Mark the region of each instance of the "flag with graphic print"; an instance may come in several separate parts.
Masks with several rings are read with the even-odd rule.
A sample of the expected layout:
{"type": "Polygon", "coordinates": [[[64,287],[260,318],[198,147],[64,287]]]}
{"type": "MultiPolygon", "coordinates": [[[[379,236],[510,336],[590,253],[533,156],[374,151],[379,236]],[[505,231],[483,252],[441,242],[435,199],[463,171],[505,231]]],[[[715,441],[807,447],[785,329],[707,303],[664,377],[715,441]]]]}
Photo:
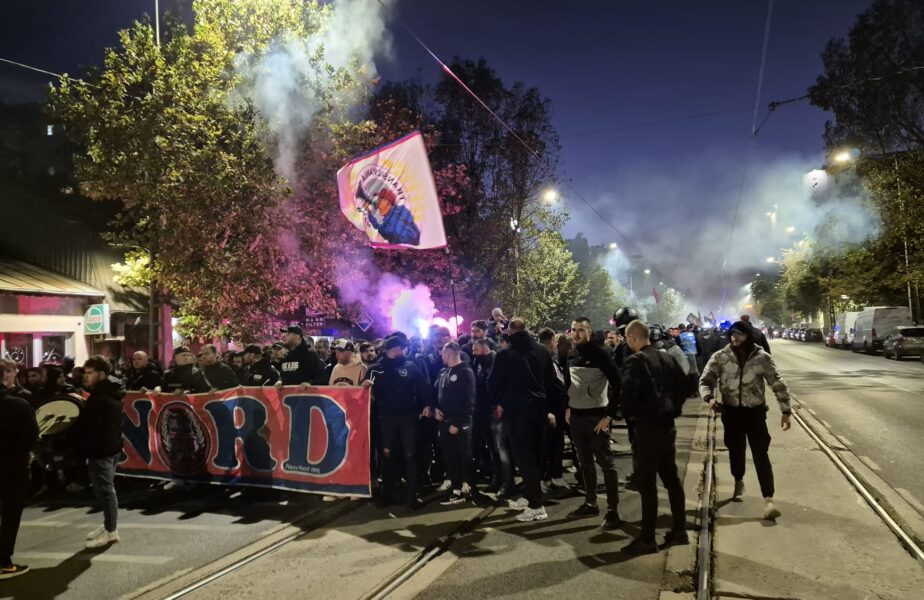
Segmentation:
{"type": "Polygon", "coordinates": [[[446,237],[434,180],[421,133],[414,132],[350,162],[338,171],[337,176],[341,211],[354,226],[365,233],[373,247],[388,249],[432,249],[446,247],[446,237]]]}

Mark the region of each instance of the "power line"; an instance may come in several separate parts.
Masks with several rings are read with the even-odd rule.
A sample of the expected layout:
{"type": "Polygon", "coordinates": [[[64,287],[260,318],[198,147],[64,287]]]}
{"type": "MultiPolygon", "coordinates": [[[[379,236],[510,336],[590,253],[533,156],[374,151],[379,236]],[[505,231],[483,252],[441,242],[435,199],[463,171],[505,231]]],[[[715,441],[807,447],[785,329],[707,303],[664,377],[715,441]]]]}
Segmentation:
{"type": "Polygon", "coordinates": [[[743,107],[685,115],[644,122],[591,130],[586,130],[560,136],[566,138],[584,137],[601,134],[662,125],[691,120],[695,120],[750,111],[750,107],[743,107]]]}
{"type": "Polygon", "coordinates": [[[15,61],[3,58],[0,58],[0,62],[6,63],[15,66],[40,73],[53,76],[59,79],[63,79],[78,83],[81,83],[91,87],[99,89],[99,86],[87,82],[81,79],[77,79],[63,74],[56,73],[46,70],[15,61]]]}

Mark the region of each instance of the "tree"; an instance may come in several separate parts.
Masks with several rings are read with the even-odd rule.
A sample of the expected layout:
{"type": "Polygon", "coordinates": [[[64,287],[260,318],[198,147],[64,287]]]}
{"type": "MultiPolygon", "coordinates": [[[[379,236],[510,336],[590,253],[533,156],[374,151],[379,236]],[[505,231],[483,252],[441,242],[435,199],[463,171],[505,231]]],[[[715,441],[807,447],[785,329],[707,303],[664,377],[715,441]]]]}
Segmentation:
{"type": "MultiPolygon", "coordinates": [[[[180,25],[168,31],[162,46],[157,47],[150,23],[139,23],[119,33],[120,47],[108,51],[102,69],[88,74],[87,83],[65,80],[51,93],[49,108],[82,150],[74,164],[82,192],[92,198],[121,200],[122,208],[108,240],[130,252],[131,273],[170,293],[178,304],[183,332],[204,337],[227,335],[250,337],[265,332],[272,316],[304,306],[322,310],[333,308],[330,254],[325,236],[305,235],[304,193],[289,201],[291,190],[304,190],[304,181],[282,181],[274,171],[273,152],[280,142],[268,131],[265,116],[251,98],[239,93],[245,77],[235,69],[242,56],[256,55],[280,39],[303,38],[317,32],[332,15],[332,8],[298,0],[195,0],[195,24],[191,31],[180,25]]],[[[363,85],[361,73],[329,66],[322,47],[312,57],[312,67],[329,76],[298,81],[323,101],[316,129],[328,128],[338,115],[337,101],[363,85]]],[[[321,166],[311,172],[327,173],[334,167],[323,145],[302,144],[300,160],[321,166]]],[[[324,222],[308,222],[309,232],[323,231],[324,222]]]]}
{"type": "Polygon", "coordinates": [[[835,120],[826,125],[825,139],[830,149],[845,145],[880,153],[905,150],[924,145],[924,71],[919,69],[924,63],[924,5],[914,0],[876,0],[870,8],[859,16],[846,40],[837,38],[830,40],[822,55],[824,73],[809,90],[812,104],[834,113],[835,120]]]}

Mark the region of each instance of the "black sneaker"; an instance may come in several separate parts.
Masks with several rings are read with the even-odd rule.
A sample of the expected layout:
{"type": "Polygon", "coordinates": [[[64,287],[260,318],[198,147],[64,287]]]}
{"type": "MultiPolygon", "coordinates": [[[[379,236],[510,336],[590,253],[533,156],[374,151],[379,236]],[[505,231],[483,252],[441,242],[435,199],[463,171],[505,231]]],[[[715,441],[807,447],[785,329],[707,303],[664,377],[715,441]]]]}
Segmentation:
{"type": "Polygon", "coordinates": [[[658,553],[659,549],[655,541],[653,540],[645,540],[641,538],[637,538],[621,549],[623,553],[634,556],[653,554],[658,553]]]}
{"type": "Polygon", "coordinates": [[[416,495],[412,495],[408,503],[409,509],[416,511],[420,509],[424,506],[424,503],[420,497],[421,496],[414,494],[416,495]]]}
{"type": "Polygon", "coordinates": [[[439,504],[444,506],[448,506],[462,504],[466,502],[466,498],[461,491],[453,491],[451,495],[446,499],[439,504]]]}
{"type": "Polygon", "coordinates": [[[584,503],[580,507],[573,511],[567,515],[571,518],[582,518],[594,516],[598,516],[600,511],[598,506],[584,503]]]}
{"type": "Polygon", "coordinates": [[[21,565],[11,564],[6,566],[0,567],[0,580],[13,578],[23,574],[29,571],[29,567],[26,565],[21,565]]]}
{"type": "Polygon", "coordinates": [[[685,545],[689,544],[689,537],[687,531],[683,530],[672,530],[666,534],[661,548],[665,548],[674,545],[685,545]]]}
{"type": "Polygon", "coordinates": [[[392,504],[392,498],[390,494],[383,492],[376,497],[374,501],[375,506],[380,509],[386,508],[392,504]]]}
{"type": "Polygon", "coordinates": [[[628,478],[624,486],[626,490],[634,491],[638,491],[639,487],[637,482],[632,478],[628,478]]]}
{"type": "Polygon", "coordinates": [[[601,528],[604,531],[610,531],[618,529],[621,526],[622,522],[616,509],[609,509],[606,513],[601,528]]]}

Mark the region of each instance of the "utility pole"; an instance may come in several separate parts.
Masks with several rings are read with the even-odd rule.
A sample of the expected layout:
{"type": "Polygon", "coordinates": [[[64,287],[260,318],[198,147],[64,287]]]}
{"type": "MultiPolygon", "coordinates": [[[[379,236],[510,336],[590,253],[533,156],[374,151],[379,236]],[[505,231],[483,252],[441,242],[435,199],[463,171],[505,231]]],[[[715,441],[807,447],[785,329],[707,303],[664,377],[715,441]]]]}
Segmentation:
{"type": "Polygon", "coordinates": [[[155,21],[156,43],[157,47],[159,48],[161,44],[160,37],[160,30],[159,7],[159,0],[154,0],[155,6],[155,21]]]}

